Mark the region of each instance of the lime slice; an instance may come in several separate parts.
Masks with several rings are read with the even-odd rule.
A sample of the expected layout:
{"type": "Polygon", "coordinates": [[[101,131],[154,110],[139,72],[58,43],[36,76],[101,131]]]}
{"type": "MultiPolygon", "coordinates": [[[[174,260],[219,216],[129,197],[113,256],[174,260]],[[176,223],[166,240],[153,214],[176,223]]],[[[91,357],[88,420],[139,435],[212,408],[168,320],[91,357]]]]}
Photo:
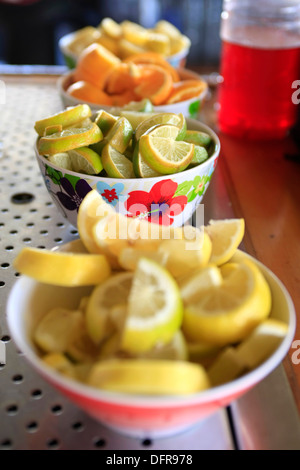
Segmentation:
{"type": "Polygon", "coordinates": [[[121,153],[125,151],[129,144],[132,138],[133,134],[133,130],[132,126],[128,120],[124,117],[119,117],[118,119],[108,133],[105,138],[108,143],[116,150],[121,153]]]}
{"type": "Polygon", "coordinates": [[[169,138],[158,137],[150,135],[143,135],[139,141],[139,150],[142,156],[148,165],[155,170],[163,174],[172,174],[185,170],[192,160],[194,152],[194,145],[181,141],[175,141],[169,138]]]}
{"type": "Polygon", "coordinates": [[[109,144],[106,144],[102,151],[102,163],[105,170],[108,176],[112,178],[134,178],[133,163],[121,153],[119,152],[109,144]]]}
{"type": "Polygon", "coordinates": [[[207,160],[209,155],[208,154],[207,150],[203,147],[196,145],[194,147],[194,152],[192,160],[190,164],[191,166],[195,166],[200,164],[207,160]]]}
{"type": "Polygon", "coordinates": [[[182,322],[183,308],[178,286],[167,270],[154,261],[145,258],[141,258],[138,264],[134,276],[128,302],[128,313],[122,334],[121,343],[121,349],[134,353],[139,353],[148,351],[154,347],[157,342],[166,343],[170,341],[175,333],[179,328],[182,322]]]}
{"type": "Polygon", "coordinates": [[[93,191],[88,192],[79,207],[77,221],[77,225],[79,234],[81,240],[88,252],[96,254],[103,253],[103,252],[95,242],[93,236],[93,228],[95,224],[105,217],[110,213],[114,213],[114,209],[112,205],[105,203],[104,199],[101,196],[96,190],[91,190],[93,191]]]}
{"type": "Polygon", "coordinates": [[[47,127],[55,125],[62,125],[63,128],[76,124],[88,117],[92,116],[91,108],[86,104],[81,104],[76,106],[67,108],[66,110],[62,111],[44,119],[36,121],[34,128],[39,136],[43,136],[46,128],[47,127]]]}
{"type": "Polygon", "coordinates": [[[212,141],[212,139],[210,135],[204,132],[192,130],[187,130],[185,136],[184,140],[189,143],[193,143],[193,144],[198,146],[205,147],[207,150],[210,145],[212,141]]]}
{"type": "Polygon", "coordinates": [[[188,361],[188,347],[184,336],[180,329],[174,335],[170,342],[163,344],[159,343],[151,350],[145,353],[136,357],[141,357],[149,359],[165,360],[188,361]]]}
{"type": "Polygon", "coordinates": [[[73,340],[77,333],[78,329],[82,327],[83,319],[82,311],[70,310],[58,307],[49,311],[39,322],[35,328],[33,338],[36,344],[45,352],[51,352],[62,353],[66,351],[69,345],[73,340]]]}
{"type": "Polygon", "coordinates": [[[151,168],[146,162],[139,151],[139,142],[137,142],[134,149],[133,158],[132,160],[134,173],[137,178],[146,178],[162,176],[162,174],[151,168]]]}
{"type": "Polygon", "coordinates": [[[86,308],[86,325],[88,333],[95,344],[98,344],[102,341],[110,336],[114,332],[115,327],[112,321],[112,310],[116,305],[125,304],[127,303],[132,283],[133,275],[132,273],[120,273],[111,277],[97,287],[95,287],[88,301],[86,308]]]}
{"type": "Polygon", "coordinates": [[[61,124],[57,124],[57,125],[48,126],[46,127],[44,132],[44,136],[50,135],[55,133],[60,132],[63,130],[63,126],[61,124]]]}
{"type": "Polygon", "coordinates": [[[111,269],[106,257],[102,255],[81,254],[75,253],[54,251],[29,247],[25,247],[19,253],[14,261],[15,269],[22,274],[26,275],[40,282],[54,285],[69,286],[75,286],[94,285],[100,283],[110,275],[111,269]]]}
{"type": "Polygon", "coordinates": [[[207,226],[205,226],[205,230],[211,238],[212,244],[212,253],[210,262],[220,266],[230,260],[233,255],[234,255],[244,236],[245,228],[245,223],[244,219],[226,219],[215,221],[211,220],[207,226]]]}
{"type": "Polygon", "coordinates": [[[142,122],[136,129],[135,135],[135,139],[138,141],[143,134],[148,130],[154,126],[160,124],[169,124],[177,126],[179,128],[179,132],[176,140],[183,140],[186,133],[186,127],[187,129],[186,121],[184,117],[181,113],[177,115],[178,114],[172,113],[160,113],[150,117],[142,122]]]}
{"type": "Polygon", "coordinates": [[[102,140],[103,136],[98,126],[94,123],[87,127],[67,129],[57,133],[42,137],[39,139],[38,146],[39,153],[43,155],[52,155],[57,153],[66,152],[70,150],[96,143],[102,140]]]}
{"type": "Polygon", "coordinates": [[[210,385],[207,374],[202,366],[184,361],[161,360],[141,359],[114,359],[100,362],[94,365],[88,378],[87,383],[92,386],[100,389],[123,393],[153,395],[182,395],[196,393],[203,390],[208,389],[210,385]]]}
{"type": "Polygon", "coordinates": [[[91,175],[95,175],[101,172],[103,168],[102,161],[101,163],[101,158],[96,152],[91,149],[87,147],[82,147],[69,151],[68,153],[70,157],[73,171],[80,173],[91,175]]]}
{"type": "Polygon", "coordinates": [[[52,155],[48,157],[48,161],[54,165],[58,166],[60,168],[70,170],[72,171],[72,163],[69,154],[66,152],[62,152],[64,153],[60,153],[52,155]]]}
{"type": "Polygon", "coordinates": [[[270,287],[257,266],[251,261],[246,258],[243,262],[232,264],[231,274],[224,278],[221,285],[213,286],[209,286],[203,290],[193,303],[186,305],[183,322],[183,330],[187,338],[192,342],[201,341],[209,343],[214,345],[223,346],[239,342],[246,338],[255,327],[269,316],[271,308],[271,294],[270,287]]]}
{"type": "Polygon", "coordinates": [[[117,122],[118,118],[112,114],[107,112],[104,110],[100,110],[97,114],[95,120],[95,122],[99,127],[102,132],[103,136],[105,137],[110,130],[112,129],[113,125],[117,122]]]}
{"type": "Polygon", "coordinates": [[[155,115],[154,113],[136,111],[128,110],[123,110],[121,111],[120,112],[120,116],[124,117],[131,123],[133,130],[137,130],[135,129],[144,121],[155,115]]]}

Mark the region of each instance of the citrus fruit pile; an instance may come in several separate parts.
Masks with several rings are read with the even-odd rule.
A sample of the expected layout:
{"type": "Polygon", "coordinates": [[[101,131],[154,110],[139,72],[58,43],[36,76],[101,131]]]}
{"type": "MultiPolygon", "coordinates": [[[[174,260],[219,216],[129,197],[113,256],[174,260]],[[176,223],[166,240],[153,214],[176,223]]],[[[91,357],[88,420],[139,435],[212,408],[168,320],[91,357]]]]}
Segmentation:
{"type": "Polygon", "coordinates": [[[145,28],[138,24],[128,20],[118,23],[111,18],[104,18],[97,27],[87,26],[75,32],[73,37],[68,46],[69,50],[77,56],[87,47],[94,42],[102,45],[119,57],[123,59],[135,53],[141,53],[150,51],[159,53],[166,57],[177,54],[189,48],[191,43],[188,37],[184,35],[172,24],[165,20],[158,21],[153,28],[145,28]]]}
{"type": "Polygon", "coordinates": [[[132,101],[139,101],[147,97],[155,106],[168,105],[199,97],[207,88],[207,83],[197,76],[183,79],[179,73],[161,54],[154,52],[135,53],[122,60],[101,44],[93,43],[80,54],[70,82],[65,89],[66,93],[82,101],[107,106],[122,106],[132,101]]]}
{"type": "MultiPolygon", "coordinates": [[[[269,285],[261,271],[252,259],[238,250],[244,234],[245,226],[243,219],[213,220],[206,227],[196,228],[189,226],[175,228],[156,225],[145,220],[128,218],[116,212],[93,189],[83,200],[78,215],[79,240],[70,243],[67,250],[50,251],[28,247],[21,249],[13,264],[18,271],[40,282],[68,287],[91,286],[74,311],[58,306],[47,313],[37,324],[32,334],[33,340],[40,352],[41,358],[46,364],[65,376],[97,388],[116,392],[157,396],[191,394],[231,381],[258,366],[274,352],[288,331],[288,325],[271,317],[272,294],[269,285]]],[[[73,295],[69,288],[65,295],[73,295]]]]}
{"type": "Polygon", "coordinates": [[[210,135],[204,132],[188,130],[185,118],[182,114],[168,113],[153,113],[150,101],[146,99],[139,103],[133,103],[125,109],[114,108],[113,114],[100,109],[93,118],[90,107],[86,104],[71,107],[52,116],[43,119],[36,122],[34,127],[39,136],[37,145],[39,153],[47,158],[49,162],[61,168],[89,175],[97,175],[115,178],[139,178],[154,177],[176,173],[200,164],[207,160],[214,150],[214,142],[210,135]]]}

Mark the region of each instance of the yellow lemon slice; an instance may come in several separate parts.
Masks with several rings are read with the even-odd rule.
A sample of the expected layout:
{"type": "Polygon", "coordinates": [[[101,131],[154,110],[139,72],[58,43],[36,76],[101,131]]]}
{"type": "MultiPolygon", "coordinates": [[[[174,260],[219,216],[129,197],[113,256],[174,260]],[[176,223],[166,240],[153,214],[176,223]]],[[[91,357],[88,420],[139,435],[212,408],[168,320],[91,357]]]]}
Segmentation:
{"type": "Polygon", "coordinates": [[[210,221],[209,224],[205,228],[206,233],[210,236],[212,243],[212,252],[210,262],[219,265],[226,263],[234,255],[244,236],[245,228],[245,223],[244,219],[224,219],[226,220],[210,221]]]}
{"type": "Polygon", "coordinates": [[[257,367],[267,359],[278,347],[288,332],[288,325],[281,321],[274,319],[267,319],[257,326],[249,335],[245,340],[235,347],[229,347],[222,351],[213,363],[208,369],[208,374],[212,385],[216,386],[233,380],[245,373],[257,367]]]}
{"type": "Polygon", "coordinates": [[[97,254],[104,253],[103,248],[100,248],[98,244],[96,244],[94,240],[93,229],[94,225],[100,220],[110,214],[115,212],[113,206],[107,204],[98,192],[94,188],[91,192],[90,190],[81,203],[79,207],[77,219],[77,226],[80,238],[86,249],[91,253],[97,254]]]}
{"type": "Polygon", "coordinates": [[[185,305],[192,304],[197,301],[197,297],[201,297],[204,292],[214,287],[218,287],[223,283],[223,278],[220,270],[217,266],[209,265],[202,268],[194,270],[191,274],[186,276],[178,280],[182,299],[185,305]]]}
{"type": "Polygon", "coordinates": [[[209,388],[210,384],[205,370],[200,365],[189,363],[184,361],[135,359],[114,359],[100,362],[93,366],[87,382],[90,385],[97,388],[121,393],[151,395],[182,395],[196,393],[209,388]]]}
{"type": "Polygon", "coordinates": [[[34,127],[39,136],[43,136],[46,128],[52,126],[60,125],[64,128],[72,125],[77,124],[92,115],[91,108],[86,104],[81,104],[76,106],[67,108],[66,110],[60,112],[43,119],[36,121],[35,125],[34,127]]]}
{"type": "Polygon", "coordinates": [[[180,329],[174,335],[169,343],[163,344],[159,343],[153,347],[153,349],[135,357],[143,358],[161,360],[169,360],[184,361],[188,361],[188,346],[184,336],[180,329]]]}
{"type": "Polygon", "coordinates": [[[89,146],[91,144],[97,143],[103,139],[103,135],[96,123],[92,123],[92,124],[86,127],[72,128],[63,130],[63,131],[44,136],[39,139],[38,146],[39,153],[43,155],[51,155],[75,149],[81,147],[89,146]]]}
{"type": "Polygon", "coordinates": [[[114,332],[116,328],[113,319],[113,310],[116,305],[125,304],[127,303],[132,283],[133,275],[134,274],[125,272],[114,275],[94,289],[87,303],[85,312],[86,318],[86,325],[88,333],[95,344],[99,344],[114,332]]]}
{"type": "Polygon", "coordinates": [[[182,171],[190,164],[193,158],[194,150],[194,145],[181,141],[177,141],[170,138],[158,137],[145,134],[141,136],[139,143],[139,150],[142,156],[148,165],[155,170],[163,174],[171,174],[182,171]]]}
{"type": "Polygon", "coordinates": [[[195,303],[187,305],[184,312],[183,325],[183,330],[189,340],[194,342],[201,341],[216,345],[222,346],[238,342],[244,339],[258,324],[269,316],[271,308],[271,294],[270,287],[257,266],[251,260],[246,260],[240,263],[235,263],[229,276],[225,277],[221,285],[209,287],[201,292],[195,303]]]}
{"type": "Polygon", "coordinates": [[[14,266],[17,271],[38,281],[48,284],[73,287],[74,286],[95,285],[102,282],[110,276],[111,270],[110,264],[105,256],[101,255],[81,254],[75,253],[54,251],[28,247],[24,247],[19,253],[14,261],[14,266]]]}
{"type": "Polygon", "coordinates": [[[139,353],[147,351],[153,348],[157,342],[166,343],[170,341],[174,334],[181,326],[183,310],[182,302],[177,284],[168,271],[157,263],[146,258],[142,258],[139,262],[133,278],[132,285],[128,301],[128,312],[122,333],[121,342],[121,349],[134,353],[139,353]]]}
{"type": "Polygon", "coordinates": [[[236,348],[237,357],[243,362],[244,366],[249,369],[253,369],[259,365],[271,355],[278,347],[288,332],[288,325],[281,321],[271,318],[264,321],[254,329],[246,339],[239,345],[236,348]]]}
{"type": "Polygon", "coordinates": [[[207,265],[211,255],[212,245],[209,236],[204,232],[199,231],[195,240],[189,240],[185,239],[179,240],[171,239],[162,241],[158,249],[158,253],[164,254],[167,258],[166,263],[166,267],[171,274],[176,278],[179,278],[207,265]]]}
{"type": "Polygon", "coordinates": [[[82,326],[83,318],[82,312],[75,310],[70,310],[58,307],[51,310],[40,320],[34,332],[33,338],[36,344],[45,352],[61,353],[65,352],[76,336],[78,329],[82,326]]]}

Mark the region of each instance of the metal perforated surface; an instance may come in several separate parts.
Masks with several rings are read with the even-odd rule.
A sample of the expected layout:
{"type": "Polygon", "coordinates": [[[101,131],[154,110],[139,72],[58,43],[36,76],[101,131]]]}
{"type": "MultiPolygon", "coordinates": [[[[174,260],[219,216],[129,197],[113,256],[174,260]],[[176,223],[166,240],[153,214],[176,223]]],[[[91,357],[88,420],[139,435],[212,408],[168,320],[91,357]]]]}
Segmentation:
{"type": "Polygon", "coordinates": [[[0,449],[28,450],[67,449],[111,449],[115,450],[128,449],[190,449],[232,449],[233,445],[226,412],[219,413],[202,422],[186,432],[171,437],[151,440],[147,435],[134,438],[119,434],[96,422],[72,404],[40,378],[27,363],[22,354],[17,351],[8,331],[5,314],[7,297],[18,275],[13,266],[13,260],[21,247],[26,246],[50,248],[77,238],[78,233],[57,211],[46,190],[35,159],[33,144],[36,136],[32,126],[36,120],[58,111],[62,106],[53,80],[26,79],[9,79],[6,83],[6,105],[1,105],[0,120],[0,139],[3,144],[3,151],[0,157],[0,335],[1,351],[6,353],[6,365],[0,365],[0,449]]]}

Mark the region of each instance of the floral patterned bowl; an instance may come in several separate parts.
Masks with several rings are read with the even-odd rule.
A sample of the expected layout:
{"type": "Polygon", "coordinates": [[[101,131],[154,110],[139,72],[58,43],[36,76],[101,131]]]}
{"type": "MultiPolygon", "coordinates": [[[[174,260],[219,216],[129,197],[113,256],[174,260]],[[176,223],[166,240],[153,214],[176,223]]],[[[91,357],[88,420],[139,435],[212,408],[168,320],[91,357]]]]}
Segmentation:
{"type": "Polygon", "coordinates": [[[10,293],[7,305],[7,312],[8,324],[12,337],[20,351],[24,353],[26,359],[37,372],[61,393],[97,420],[110,427],[127,434],[134,435],[140,438],[165,436],[184,431],[190,428],[209,415],[226,406],[244,394],[271,373],[280,363],[288,352],[294,337],[296,320],[295,311],[291,298],[283,285],[274,274],[255,259],[251,258],[262,271],[270,286],[273,299],[271,317],[286,322],[288,326],[288,331],[286,336],[271,356],[258,367],[241,377],[225,384],[211,388],[202,392],[183,396],[141,396],[112,393],[94,388],[70,379],[59,374],[49,367],[40,359],[32,341],[32,332],[38,320],[51,309],[59,306],[72,309],[77,308],[80,298],[89,294],[88,288],[69,288],[59,287],[38,283],[23,275],[16,283],[10,293]]]}
{"type": "Polygon", "coordinates": [[[141,214],[150,221],[166,225],[181,226],[187,223],[201,201],[207,189],[215,169],[220,151],[220,141],[216,134],[207,126],[195,120],[187,119],[187,125],[189,129],[203,131],[211,135],[215,146],[213,154],[203,163],[191,169],[172,175],[150,178],[118,179],[96,176],[85,175],[60,168],[52,164],[43,156],[38,153],[37,146],[35,148],[37,160],[47,189],[53,200],[62,214],[73,226],[77,226],[77,214],[81,201],[90,190],[95,189],[99,192],[106,202],[114,206],[118,212],[131,217],[141,214]],[[160,211],[151,212],[152,204],[159,205],[160,211]]]}

